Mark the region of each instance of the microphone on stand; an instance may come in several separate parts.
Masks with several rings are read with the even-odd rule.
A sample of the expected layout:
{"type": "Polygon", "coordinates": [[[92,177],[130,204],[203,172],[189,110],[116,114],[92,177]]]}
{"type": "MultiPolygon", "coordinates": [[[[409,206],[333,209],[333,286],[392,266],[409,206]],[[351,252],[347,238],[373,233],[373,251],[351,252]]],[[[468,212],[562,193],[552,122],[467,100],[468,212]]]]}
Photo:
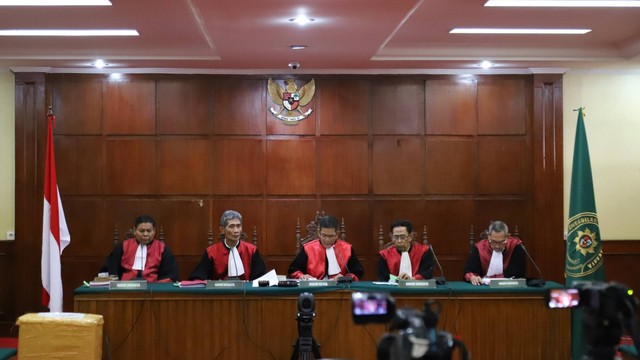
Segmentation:
{"type": "Polygon", "coordinates": [[[526,249],[523,243],[519,244],[524,251],[526,255],[530,260],[538,272],[539,276],[539,278],[527,278],[526,280],[527,286],[532,287],[544,287],[546,282],[542,277],[542,273],[540,269],[537,265],[533,258],[530,255],[526,249]]]}
{"type": "Polygon", "coordinates": [[[433,247],[433,245],[429,244],[429,246],[433,254],[435,262],[436,262],[440,271],[441,276],[439,277],[434,277],[435,281],[436,279],[436,284],[441,285],[445,285],[446,283],[446,279],[444,276],[443,270],[440,263],[439,262],[433,247]]]}

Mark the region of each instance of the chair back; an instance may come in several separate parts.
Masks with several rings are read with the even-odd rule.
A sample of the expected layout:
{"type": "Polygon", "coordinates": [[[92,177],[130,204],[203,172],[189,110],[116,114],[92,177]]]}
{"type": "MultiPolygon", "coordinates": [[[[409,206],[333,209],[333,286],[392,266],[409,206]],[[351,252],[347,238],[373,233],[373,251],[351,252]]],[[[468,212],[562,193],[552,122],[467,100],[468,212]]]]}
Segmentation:
{"type": "MultiPolygon", "coordinates": [[[[470,226],[469,237],[469,242],[470,248],[469,250],[471,254],[471,252],[476,242],[476,239],[473,225],[470,226]]],[[[483,231],[479,233],[478,238],[480,239],[477,241],[485,240],[483,239],[488,239],[489,235],[488,233],[488,229],[484,229],[483,231]]],[[[514,227],[514,232],[513,237],[520,239],[519,228],[517,224],[514,227]]],[[[507,236],[512,236],[510,232],[507,236]]],[[[493,223],[492,219],[489,224],[493,223]]]]}
{"type": "MultiPolygon", "coordinates": [[[[212,226],[210,225],[209,229],[207,242],[208,246],[209,246],[213,245],[214,241],[212,226]]],[[[253,245],[257,246],[258,241],[258,237],[257,228],[255,225],[253,228],[252,241],[253,245]]],[[[241,232],[240,240],[245,241],[247,241],[248,237],[248,236],[245,232],[241,232]]],[[[225,240],[224,239],[224,234],[225,233],[221,232],[217,236],[219,241],[225,240]]]]}
{"type": "MultiPolygon", "coordinates": [[[[116,246],[123,241],[135,237],[133,228],[127,228],[123,238],[121,240],[118,228],[117,223],[114,227],[112,238],[114,248],[116,246]]],[[[162,225],[161,224],[156,238],[159,240],[163,242],[165,241],[165,237],[164,232],[162,225]]]]}

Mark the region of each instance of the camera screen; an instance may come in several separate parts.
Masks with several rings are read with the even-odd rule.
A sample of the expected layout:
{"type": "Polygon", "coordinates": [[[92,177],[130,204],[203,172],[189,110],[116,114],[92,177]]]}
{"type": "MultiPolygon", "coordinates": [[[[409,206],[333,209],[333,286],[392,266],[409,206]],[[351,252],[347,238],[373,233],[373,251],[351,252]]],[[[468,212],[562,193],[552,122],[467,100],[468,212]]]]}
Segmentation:
{"type": "Polygon", "coordinates": [[[395,313],[395,308],[393,300],[387,294],[375,293],[368,293],[354,292],[352,295],[352,313],[355,324],[378,323],[386,323],[392,318],[395,313]]]}
{"type": "Polygon", "coordinates": [[[579,290],[577,289],[550,289],[548,295],[548,308],[569,308],[573,307],[578,306],[580,301],[579,290]]]}

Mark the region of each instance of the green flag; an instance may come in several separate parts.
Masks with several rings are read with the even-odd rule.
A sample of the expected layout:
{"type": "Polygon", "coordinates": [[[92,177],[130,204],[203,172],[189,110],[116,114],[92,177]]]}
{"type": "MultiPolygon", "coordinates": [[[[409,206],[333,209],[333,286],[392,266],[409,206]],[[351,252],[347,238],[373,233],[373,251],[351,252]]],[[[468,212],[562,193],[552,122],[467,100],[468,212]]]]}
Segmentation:
{"type": "MultiPolygon", "coordinates": [[[[566,243],[566,256],[565,273],[567,286],[572,286],[574,281],[605,281],[602,248],[594,195],[591,167],[586,134],[583,117],[583,108],[580,107],[577,121],[571,182],[568,229],[566,243]]],[[[585,352],[586,346],[584,339],[582,326],[582,309],[572,309],[572,359],[580,360],[585,352]]]]}

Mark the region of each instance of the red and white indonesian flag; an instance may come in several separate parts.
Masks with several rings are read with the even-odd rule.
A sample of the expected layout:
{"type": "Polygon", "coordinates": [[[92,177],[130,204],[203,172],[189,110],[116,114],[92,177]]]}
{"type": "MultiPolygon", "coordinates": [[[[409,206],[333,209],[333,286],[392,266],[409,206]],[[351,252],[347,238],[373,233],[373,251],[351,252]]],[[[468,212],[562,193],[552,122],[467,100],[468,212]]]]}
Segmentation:
{"type": "Polygon", "coordinates": [[[60,257],[64,249],[70,242],[70,237],[61,202],[57,182],[54,152],[53,135],[53,127],[55,120],[54,114],[48,114],[48,131],[46,153],[46,161],[44,187],[43,224],[43,239],[41,264],[42,292],[42,303],[49,308],[51,312],[63,312],[63,295],[60,257]]]}

